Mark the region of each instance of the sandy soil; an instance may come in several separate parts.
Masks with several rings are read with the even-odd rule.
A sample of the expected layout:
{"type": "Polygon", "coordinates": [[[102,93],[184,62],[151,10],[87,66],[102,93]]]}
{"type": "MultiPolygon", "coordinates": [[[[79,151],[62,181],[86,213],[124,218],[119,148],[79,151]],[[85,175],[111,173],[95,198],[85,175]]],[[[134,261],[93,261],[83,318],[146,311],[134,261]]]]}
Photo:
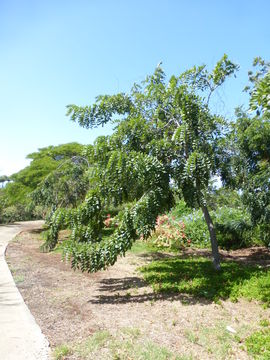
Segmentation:
{"type": "MultiPolygon", "coordinates": [[[[192,341],[190,334],[200,337],[204,330],[208,328],[213,335],[217,330],[217,323],[232,327],[240,334],[247,334],[256,328],[260,319],[270,318],[270,309],[264,309],[259,304],[242,300],[237,303],[223,302],[219,305],[205,300],[197,300],[180,295],[176,296],[156,295],[135,269],[151,260],[151,256],[146,256],[130,254],[118,261],[116,265],[105,271],[94,274],[84,274],[70,270],[70,265],[61,262],[61,255],[54,253],[47,254],[39,252],[39,246],[43,243],[40,239],[39,229],[23,233],[9,245],[7,252],[8,263],[22,295],[43,332],[49,340],[52,347],[71,341],[79,341],[100,330],[108,330],[113,333],[124,327],[132,327],[140,329],[146,338],[179,354],[191,354],[196,359],[219,359],[219,355],[214,354],[198,341],[192,341]]],[[[255,262],[259,261],[266,266],[270,264],[270,257],[266,250],[253,248],[244,251],[228,252],[223,252],[223,257],[232,258],[242,262],[255,262]]],[[[228,358],[237,359],[249,359],[241,344],[234,344],[228,358]]]]}

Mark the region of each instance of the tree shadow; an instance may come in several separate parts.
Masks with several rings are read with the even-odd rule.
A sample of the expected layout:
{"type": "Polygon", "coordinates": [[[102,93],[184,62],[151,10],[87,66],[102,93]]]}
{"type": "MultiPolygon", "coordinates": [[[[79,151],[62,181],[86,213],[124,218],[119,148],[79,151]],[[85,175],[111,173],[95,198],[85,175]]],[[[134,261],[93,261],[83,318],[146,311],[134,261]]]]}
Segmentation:
{"type": "MultiPolygon", "coordinates": [[[[267,273],[266,269],[248,265],[243,265],[236,262],[228,261],[223,262],[221,271],[215,271],[210,260],[202,258],[196,258],[192,257],[182,258],[177,258],[161,260],[154,262],[142,268],[142,271],[147,282],[151,284],[157,291],[165,292],[170,291],[188,294],[195,297],[202,297],[212,301],[225,300],[231,297],[237,297],[240,293],[240,289],[242,285],[247,283],[252,278],[264,278],[267,273]]],[[[260,290],[264,295],[265,298],[270,298],[270,292],[269,285],[260,285],[260,290]]]]}
{"type": "Polygon", "coordinates": [[[27,229],[26,231],[31,234],[40,234],[46,231],[46,229],[42,228],[37,228],[33,229],[27,229]]]}
{"type": "MultiPolygon", "coordinates": [[[[222,262],[230,261],[234,261],[241,264],[246,265],[258,265],[266,267],[270,267],[270,253],[269,249],[262,247],[252,247],[254,248],[249,248],[232,251],[220,250],[220,256],[222,262]]],[[[137,254],[137,256],[146,260],[147,262],[152,261],[167,259],[191,259],[202,258],[211,259],[212,257],[211,251],[207,249],[195,249],[187,248],[176,254],[170,253],[154,252],[137,254]]]]}
{"type": "Polygon", "coordinates": [[[270,267],[270,253],[269,249],[261,247],[257,247],[259,248],[255,248],[243,249],[232,252],[224,252],[222,253],[222,257],[224,260],[235,261],[244,265],[246,264],[253,265],[258,265],[266,267],[270,267]]]}
{"type": "Polygon", "coordinates": [[[95,304],[122,304],[135,303],[154,302],[160,300],[180,301],[186,304],[194,304],[196,303],[209,304],[209,301],[205,299],[201,299],[190,296],[186,294],[178,294],[174,292],[162,293],[158,293],[154,291],[151,291],[146,281],[138,277],[134,276],[135,277],[117,278],[112,278],[104,279],[99,282],[99,287],[97,291],[107,293],[106,295],[101,295],[97,296],[92,299],[88,300],[88,303],[95,304]],[[122,291],[127,291],[126,294],[121,293],[122,291]],[[132,293],[127,290],[133,290],[133,293],[132,293]],[[145,291],[142,289],[145,288],[145,291]]]}
{"type": "Polygon", "coordinates": [[[236,299],[241,295],[242,288],[253,277],[254,286],[258,286],[260,293],[260,299],[267,302],[270,297],[270,290],[269,281],[264,281],[270,275],[267,269],[246,265],[245,266],[236,262],[228,261],[223,262],[221,271],[215,271],[209,259],[195,257],[184,253],[181,257],[177,256],[168,257],[157,260],[141,268],[145,281],[139,277],[115,278],[104,279],[100,281],[99,293],[105,293],[89,300],[90,303],[99,304],[114,304],[137,303],[160,300],[182,301],[186,304],[194,304],[198,303],[205,305],[214,301],[225,300],[229,298],[236,299]],[[126,290],[125,294],[121,293],[126,290]],[[152,290],[149,287],[151,284],[152,290]]]}
{"type": "Polygon", "coordinates": [[[146,281],[141,278],[135,276],[133,277],[117,278],[113,278],[105,279],[101,280],[100,283],[99,291],[107,292],[108,291],[112,292],[119,291],[128,290],[134,288],[138,289],[139,288],[146,287],[147,285],[146,281]]]}

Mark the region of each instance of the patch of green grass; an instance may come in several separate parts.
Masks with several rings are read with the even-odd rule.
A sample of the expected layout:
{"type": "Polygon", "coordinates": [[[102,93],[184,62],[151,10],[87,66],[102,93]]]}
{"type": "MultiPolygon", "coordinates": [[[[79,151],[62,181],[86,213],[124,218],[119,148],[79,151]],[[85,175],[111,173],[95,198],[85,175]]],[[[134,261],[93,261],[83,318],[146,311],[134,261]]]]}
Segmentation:
{"type": "Polygon", "coordinates": [[[151,253],[161,252],[160,251],[160,249],[159,249],[149,242],[143,241],[137,240],[139,241],[134,242],[132,248],[128,251],[134,254],[151,253]]]}
{"type": "Polygon", "coordinates": [[[260,326],[266,327],[270,326],[270,321],[266,319],[262,319],[259,323],[260,326]]]}
{"type": "Polygon", "coordinates": [[[25,279],[23,275],[18,273],[19,270],[14,268],[10,265],[9,260],[8,262],[9,268],[15,283],[18,284],[23,283],[25,279]]]}
{"type": "Polygon", "coordinates": [[[81,343],[76,345],[74,348],[74,352],[75,354],[79,354],[81,359],[87,359],[90,354],[94,354],[102,348],[107,347],[107,343],[110,343],[111,339],[111,334],[107,331],[100,331],[95,333],[90,337],[81,343]]]}
{"type": "Polygon", "coordinates": [[[235,354],[234,353],[235,349],[241,347],[242,340],[241,339],[246,336],[250,331],[249,327],[244,326],[238,327],[237,331],[237,335],[230,333],[227,329],[227,324],[223,321],[215,323],[216,325],[209,327],[201,326],[196,328],[196,330],[186,330],[185,333],[186,338],[192,343],[200,346],[210,354],[214,354],[216,359],[225,360],[235,358],[235,354]]]}
{"type": "MultiPolygon", "coordinates": [[[[96,332],[90,337],[78,344],[67,346],[66,345],[57,350],[60,355],[57,356],[63,356],[63,352],[67,352],[67,354],[72,354],[82,360],[86,359],[107,360],[120,360],[129,359],[152,360],[190,360],[191,356],[179,356],[174,354],[164,347],[162,347],[148,340],[141,334],[140,330],[135,328],[125,328],[114,334],[112,334],[107,331],[96,332]]],[[[61,360],[63,357],[56,357],[57,360],[61,360]]]]}
{"type": "Polygon", "coordinates": [[[72,352],[68,345],[62,345],[55,348],[53,355],[56,360],[61,360],[65,359],[65,356],[72,354],[72,352]]]}
{"type": "Polygon", "coordinates": [[[270,328],[269,328],[258,331],[254,333],[245,340],[245,344],[247,348],[248,353],[255,359],[260,360],[269,360],[270,358],[270,328]]]}
{"type": "Polygon", "coordinates": [[[235,262],[224,262],[222,265],[222,270],[218,272],[214,270],[211,261],[204,258],[190,258],[184,259],[177,259],[177,258],[155,261],[139,269],[143,274],[145,280],[152,285],[153,289],[158,292],[174,292],[178,293],[189,294],[195,297],[208,299],[212,301],[216,301],[229,298],[233,301],[237,301],[238,298],[243,297],[252,300],[258,300],[270,307],[270,270],[264,269],[259,267],[243,265],[235,262]]]}
{"type": "Polygon", "coordinates": [[[14,281],[16,284],[20,284],[24,282],[25,279],[23,275],[17,274],[19,275],[14,275],[13,277],[14,281]]]}

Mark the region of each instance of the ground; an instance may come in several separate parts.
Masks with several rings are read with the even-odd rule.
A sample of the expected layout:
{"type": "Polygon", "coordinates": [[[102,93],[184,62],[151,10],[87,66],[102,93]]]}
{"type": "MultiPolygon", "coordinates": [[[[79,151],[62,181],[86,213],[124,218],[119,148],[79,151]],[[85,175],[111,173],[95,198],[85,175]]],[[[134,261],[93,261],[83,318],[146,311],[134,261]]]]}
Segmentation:
{"type": "MultiPolygon", "coordinates": [[[[260,323],[270,320],[270,309],[264,309],[258,302],[241,300],[235,303],[228,300],[216,303],[181,295],[156,294],[144,281],[138,268],[156,257],[171,255],[150,254],[139,251],[129,252],[125,258],[121,258],[115,265],[107,270],[92,274],[84,274],[70,269],[70,265],[61,261],[61,255],[57,253],[43,253],[38,249],[42,243],[39,230],[22,232],[7,248],[7,259],[18,287],[33,315],[55,351],[56,358],[63,359],[169,359],[249,359],[243,340],[254,331],[260,329],[260,323]]],[[[260,248],[233,252],[223,252],[223,256],[242,262],[259,262],[263,265],[270,264],[270,257],[266,250],[260,248]]],[[[203,256],[208,253],[202,251],[203,256]]]]}

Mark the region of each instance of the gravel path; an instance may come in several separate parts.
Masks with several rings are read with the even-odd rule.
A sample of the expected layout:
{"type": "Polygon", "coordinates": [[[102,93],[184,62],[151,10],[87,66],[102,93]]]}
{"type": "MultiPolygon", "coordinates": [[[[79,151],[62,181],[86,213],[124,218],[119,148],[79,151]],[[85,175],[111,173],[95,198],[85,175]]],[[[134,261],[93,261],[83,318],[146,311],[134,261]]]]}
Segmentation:
{"type": "Polygon", "coordinates": [[[1,360],[48,360],[51,358],[49,344],[29,310],[15,284],[9,269],[5,260],[5,250],[8,243],[17,234],[23,230],[28,229],[33,229],[41,226],[41,221],[32,221],[30,222],[23,222],[5,226],[0,226],[0,344],[1,360]]]}

